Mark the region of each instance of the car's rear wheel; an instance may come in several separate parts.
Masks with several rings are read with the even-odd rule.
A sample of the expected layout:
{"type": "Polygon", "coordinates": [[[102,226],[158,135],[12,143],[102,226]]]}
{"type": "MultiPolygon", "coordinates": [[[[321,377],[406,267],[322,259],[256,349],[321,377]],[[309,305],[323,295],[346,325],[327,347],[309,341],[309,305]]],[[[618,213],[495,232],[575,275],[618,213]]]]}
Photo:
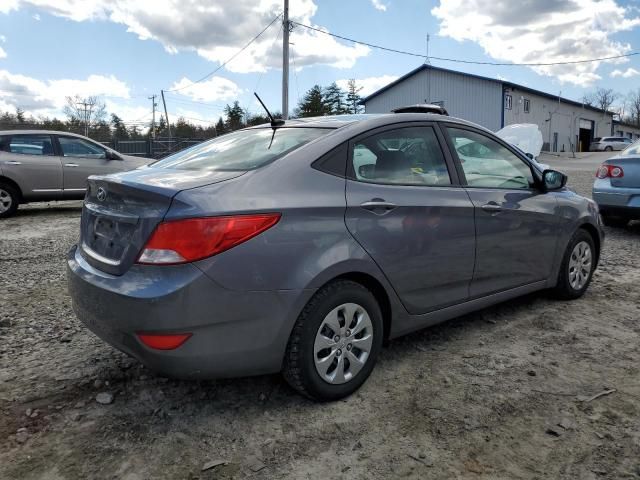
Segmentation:
{"type": "Polygon", "coordinates": [[[329,284],[316,293],[306,306],[296,322],[288,344],[284,362],[283,374],[288,383],[299,392],[315,400],[324,401],[336,400],[350,395],[362,385],[371,373],[382,345],[383,335],[383,323],[381,310],[372,293],[362,285],[348,280],[339,280],[329,284]]]}
{"type": "Polygon", "coordinates": [[[593,239],[589,233],[583,229],[579,229],[574,234],[567,247],[560,270],[556,287],[552,291],[557,298],[564,299],[575,299],[581,297],[587,289],[591,281],[596,262],[596,252],[593,239]]]}
{"type": "Polygon", "coordinates": [[[630,220],[624,217],[611,216],[607,216],[603,215],[602,217],[604,225],[615,228],[621,228],[625,227],[630,220]]]}
{"type": "Polygon", "coordinates": [[[608,147],[605,147],[604,151],[609,152],[613,151],[613,148],[610,146],[606,146],[608,147]]]}
{"type": "Polygon", "coordinates": [[[16,211],[18,207],[19,201],[19,195],[15,188],[11,185],[4,183],[0,182],[0,218],[5,218],[13,215],[16,211]]]}

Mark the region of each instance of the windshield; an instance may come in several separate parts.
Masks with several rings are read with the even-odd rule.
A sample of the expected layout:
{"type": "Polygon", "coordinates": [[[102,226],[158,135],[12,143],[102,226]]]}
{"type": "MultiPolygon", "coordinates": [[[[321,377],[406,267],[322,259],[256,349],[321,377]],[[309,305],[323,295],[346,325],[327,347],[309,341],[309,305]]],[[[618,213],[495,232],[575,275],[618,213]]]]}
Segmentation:
{"type": "Polygon", "coordinates": [[[629,156],[640,156],[640,141],[636,141],[636,142],[628,147],[624,150],[622,151],[620,155],[629,156]]]}
{"type": "Polygon", "coordinates": [[[200,144],[172,155],[152,165],[153,168],[166,168],[186,170],[224,171],[244,171],[258,168],[292,151],[313,140],[329,133],[332,129],[312,128],[289,128],[281,127],[276,129],[267,128],[244,130],[222,136],[200,144]]]}

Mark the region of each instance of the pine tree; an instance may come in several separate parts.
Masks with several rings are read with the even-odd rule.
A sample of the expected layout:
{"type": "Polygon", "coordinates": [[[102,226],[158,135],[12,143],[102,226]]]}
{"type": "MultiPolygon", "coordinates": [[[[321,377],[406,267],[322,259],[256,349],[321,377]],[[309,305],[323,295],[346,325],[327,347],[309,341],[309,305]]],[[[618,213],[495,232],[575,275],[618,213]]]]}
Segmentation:
{"type": "Polygon", "coordinates": [[[227,134],[226,129],[222,117],[219,117],[219,119],[215,126],[216,136],[224,135],[226,132],[227,134]]]}
{"type": "Polygon", "coordinates": [[[322,89],[319,85],[315,85],[311,89],[307,91],[303,99],[300,101],[296,110],[296,116],[301,117],[310,117],[327,115],[330,111],[324,100],[322,89]]]}
{"type": "Polygon", "coordinates": [[[115,140],[125,140],[129,138],[129,133],[126,128],[121,118],[115,114],[111,114],[111,125],[113,133],[112,135],[115,140]]]}
{"type": "Polygon", "coordinates": [[[347,113],[347,106],[345,102],[345,92],[338,86],[336,82],[332,82],[329,86],[325,88],[323,94],[324,102],[326,105],[330,114],[337,115],[347,113]]]}
{"type": "Polygon", "coordinates": [[[244,110],[240,106],[238,101],[234,101],[233,106],[226,105],[224,111],[226,118],[225,125],[226,131],[234,131],[240,129],[244,127],[244,118],[245,114],[244,110]]]}
{"type": "Polygon", "coordinates": [[[355,79],[349,79],[348,82],[346,98],[347,108],[347,112],[353,114],[362,113],[362,107],[359,103],[362,97],[359,94],[363,87],[357,87],[355,79]]]}

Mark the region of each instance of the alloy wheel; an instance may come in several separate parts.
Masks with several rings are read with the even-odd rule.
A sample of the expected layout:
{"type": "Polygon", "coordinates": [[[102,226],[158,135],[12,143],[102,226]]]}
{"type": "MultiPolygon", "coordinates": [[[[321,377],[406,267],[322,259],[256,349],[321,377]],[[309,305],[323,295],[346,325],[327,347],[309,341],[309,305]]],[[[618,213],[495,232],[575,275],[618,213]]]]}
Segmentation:
{"type": "Polygon", "coordinates": [[[331,384],[344,384],[353,379],[364,367],[369,357],[373,344],[373,327],[371,319],[367,311],[360,305],[353,303],[345,303],[335,308],[325,316],[316,334],[314,345],[314,361],[317,372],[324,381],[331,384]]]}
{"type": "Polygon", "coordinates": [[[581,290],[587,282],[591,273],[592,263],[592,253],[590,245],[586,241],[581,241],[574,246],[569,262],[569,283],[574,290],[581,290]]]}
{"type": "Polygon", "coordinates": [[[13,200],[10,194],[5,190],[1,188],[0,189],[0,213],[2,213],[6,212],[11,208],[13,201],[13,200]]]}

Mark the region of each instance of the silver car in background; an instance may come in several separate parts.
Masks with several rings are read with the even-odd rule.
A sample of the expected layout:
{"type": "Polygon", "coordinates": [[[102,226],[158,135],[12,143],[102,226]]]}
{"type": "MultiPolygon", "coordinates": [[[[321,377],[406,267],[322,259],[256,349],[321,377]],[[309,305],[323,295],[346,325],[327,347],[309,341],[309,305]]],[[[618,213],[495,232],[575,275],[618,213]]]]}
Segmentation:
{"type": "Polygon", "coordinates": [[[590,151],[614,151],[623,150],[632,144],[632,139],[625,137],[599,137],[594,139],[590,146],[590,151]]]}
{"type": "Polygon", "coordinates": [[[605,225],[616,227],[625,227],[630,220],[640,219],[640,141],[637,141],[622,152],[604,162],[597,171],[592,194],[593,198],[598,204],[605,225]]]}
{"type": "Polygon", "coordinates": [[[85,196],[88,176],[95,174],[108,174],[135,169],[152,161],[151,159],[123,155],[88,138],[68,132],[37,130],[0,131],[0,218],[11,216],[16,212],[19,204],[37,201],[68,200],[81,199],[85,196]]]}

